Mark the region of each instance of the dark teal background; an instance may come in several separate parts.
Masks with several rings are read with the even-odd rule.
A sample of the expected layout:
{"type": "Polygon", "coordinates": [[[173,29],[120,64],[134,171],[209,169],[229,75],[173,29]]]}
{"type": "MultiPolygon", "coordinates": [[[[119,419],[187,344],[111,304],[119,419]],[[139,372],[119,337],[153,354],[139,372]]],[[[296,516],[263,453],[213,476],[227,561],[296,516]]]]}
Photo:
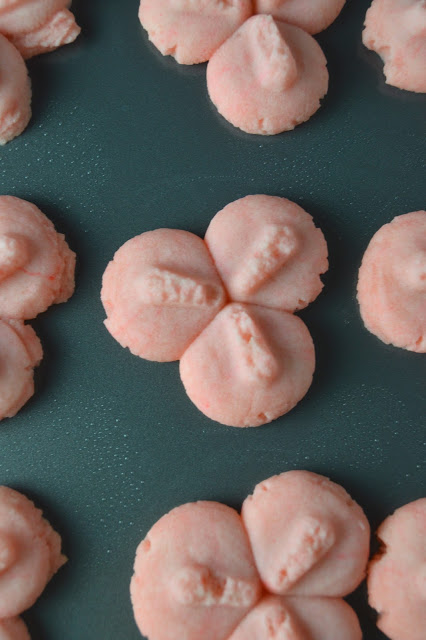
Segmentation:
{"type": "MultiPolygon", "coordinates": [[[[425,97],[385,86],[378,57],[361,47],[361,28],[369,0],[350,0],[336,23],[318,37],[329,61],[330,90],[322,108],[309,122],[288,133],[271,138],[251,137],[232,128],[218,116],[206,96],[205,65],[187,69],[161,57],[150,45],[137,20],[138,0],[81,0],[73,4],[84,34],[74,45],[29,62],[34,92],[34,116],[26,133],[0,151],[0,192],[31,200],[41,207],[78,253],[77,292],[69,303],[50,309],[33,323],[43,343],[46,357],[36,376],[37,394],[17,416],[0,424],[0,481],[32,496],[61,534],[69,561],[26,617],[34,640],[138,640],[128,594],[135,548],[152,524],[174,505],[198,499],[219,500],[237,508],[258,481],[288,469],[303,468],[322,473],[343,485],[366,511],[374,528],[396,507],[425,495],[425,357],[385,346],[362,327],[355,297],[357,270],[372,233],[395,216],[425,207],[425,97]],[[224,204],[250,193],[282,194],[308,209],[329,242],[330,264],[323,294],[302,314],[316,342],[318,364],[313,387],[297,408],[273,424],[253,430],[230,429],[209,421],[187,400],[179,379],[177,364],[155,364],[139,360],[120,347],[102,327],[104,315],[99,296],[103,270],[117,248],[132,236],[163,225],[204,233],[211,218],[224,204]]],[[[362,589],[351,600],[360,616],[366,640],[381,639],[362,589]]]]}

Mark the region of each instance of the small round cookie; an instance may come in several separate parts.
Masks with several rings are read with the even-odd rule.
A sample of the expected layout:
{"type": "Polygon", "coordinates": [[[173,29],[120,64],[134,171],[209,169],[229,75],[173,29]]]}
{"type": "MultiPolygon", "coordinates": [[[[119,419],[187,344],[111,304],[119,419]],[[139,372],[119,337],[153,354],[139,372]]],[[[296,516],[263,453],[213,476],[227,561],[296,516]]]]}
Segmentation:
{"type": "Polygon", "coordinates": [[[368,587],[369,603],[379,613],[377,627],[392,640],[424,640],[426,625],[426,497],[397,509],[394,514],[386,519],[378,529],[377,535],[383,546],[382,550],[371,561],[368,571],[368,587]]]}
{"type": "Polygon", "coordinates": [[[149,39],[163,55],[172,55],[178,63],[190,65],[207,61],[225,40],[231,36],[253,13],[251,0],[192,0],[140,0],[139,18],[142,25],[148,33],[149,39]]]}
{"type": "Polygon", "coordinates": [[[350,497],[343,488],[324,477],[307,471],[291,471],[273,477],[258,484],[253,493],[244,501],[241,515],[250,540],[257,568],[264,584],[271,593],[285,595],[342,597],[352,592],[364,578],[369,553],[370,533],[369,524],[361,508],[350,497]]]}
{"type": "Polygon", "coordinates": [[[426,93],[426,3],[422,0],[374,0],[366,15],[365,26],[362,37],[365,46],[379,54],[384,63],[384,72],[387,84],[409,91],[422,93],[426,93]]]}
{"type": "Polygon", "coordinates": [[[227,640],[232,631],[261,596],[262,587],[255,567],[247,536],[238,513],[225,505],[213,502],[198,502],[183,505],[173,510],[158,521],[138,547],[130,589],[135,619],[142,634],[151,640],[168,640],[172,638],[184,638],[188,640],[227,640]]]}
{"type": "Polygon", "coordinates": [[[266,595],[248,614],[230,637],[229,640],[307,640],[362,640],[362,632],[356,614],[346,602],[340,599],[328,598],[309,598],[291,597],[285,598],[277,596],[266,595]]]}
{"type": "Polygon", "coordinates": [[[320,108],[320,101],[328,91],[328,75],[325,56],[317,42],[308,34],[300,28],[277,21],[266,15],[256,15],[245,22],[212,56],[207,66],[207,84],[210,97],[220,114],[233,125],[250,134],[271,135],[293,129],[310,118],[320,108]]]}
{"type": "Polygon", "coordinates": [[[184,353],[180,362],[180,375],[188,396],[201,412],[213,420],[233,427],[254,427],[268,423],[291,410],[304,396],[310,387],[315,367],[315,354],[312,339],[307,328],[300,318],[284,312],[259,306],[233,303],[223,309],[184,353]]]}
{"type": "Polygon", "coordinates": [[[74,16],[68,9],[71,4],[70,0],[0,0],[0,33],[4,34],[15,46],[25,59],[51,51],[74,41],[80,32],[80,27],[76,24],[74,16]]]}
{"type": "Polygon", "coordinates": [[[39,340],[33,329],[19,321],[6,321],[0,320],[0,348],[1,352],[0,365],[0,420],[12,417],[19,411],[34,393],[34,387],[33,370],[41,361],[43,354],[42,348],[39,340]]]}
{"type": "Polygon", "coordinates": [[[363,257],[358,278],[358,300],[362,318],[367,329],[385,343],[420,353],[426,353],[426,211],[418,211],[396,217],[392,222],[381,227],[373,237],[363,257]]]}
{"type": "Polygon", "coordinates": [[[262,14],[271,14],[275,18],[299,27],[311,34],[315,34],[320,32],[327,28],[337,17],[343,8],[346,0],[254,0],[255,13],[262,14]]]}
{"type": "Polygon", "coordinates": [[[31,117],[31,86],[26,66],[21,54],[5,37],[0,34],[0,145],[3,145],[22,133],[28,124],[31,117]]]}
{"type": "Polygon", "coordinates": [[[158,229],[140,235],[126,242],[117,252],[104,273],[101,297],[107,316],[105,326],[114,338],[124,347],[128,347],[133,354],[149,360],[162,361],[171,361],[179,359],[187,347],[215,316],[226,302],[225,292],[205,243],[198,237],[186,231],[166,229],[158,229]]]}
{"type": "Polygon", "coordinates": [[[0,196],[0,318],[31,319],[47,309],[50,305],[65,302],[72,295],[74,288],[75,255],[69,248],[62,234],[57,233],[51,221],[34,205],[18,198],[7,196],[0,196]]]}
{"type": "Polygon", "coordinates": [[[8,618],[0,621],[0,640],[31,640],[28,630],[25,624],[22,619],[18,617],[8,618]]]}
{"type": "Polygon", "coordinates": [[[42,512],[36,508],[32,502],[23,495],[7,487],[0,486],[0,620],[18,615],[33,605],[42,592],[49,581],[66,560],[61,554],[61,538],[42,516],[42,512]]]}
{"type": "Polygon", "coordinates": [[[293,312],[304,308],[318,296],[324,286],[319,276],[328,270],[327,245],[321,230],[315,227],[312,217],[298,205],[284,198],[261,195],[251,195],[229,204],[213,218],[206,233],[205,240],[221,277],[232,300],[267,306],[293,312]]]}

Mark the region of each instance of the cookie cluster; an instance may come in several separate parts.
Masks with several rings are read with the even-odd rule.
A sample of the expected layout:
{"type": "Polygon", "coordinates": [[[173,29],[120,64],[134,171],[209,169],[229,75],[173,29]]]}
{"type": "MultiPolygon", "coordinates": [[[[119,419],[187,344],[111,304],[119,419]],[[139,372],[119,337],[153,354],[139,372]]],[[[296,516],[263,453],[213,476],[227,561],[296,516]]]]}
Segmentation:
{"type": "Polygon", "coordinates": [[[151,640],[165,640],[173,636],[194,640],[250,640],[279,638],[297,640],[308,637],[313,640],[361,640],[362,635],[356,614],[341,598],[352,592],[364,578],[369,554],[370,526],[362,510],[341,487],[322,476],[306,471],[290,471],[261,482],[244,502],[240,516],[235,510],[217,502],[199,502],[182,505],[161,518],[152,528],[137,549],[131,588],[131,595],[135,618],[141,633],[151,640]]]}
{"type": "Polygon", "coordinates": [[[181,64],[194,64],[209,61],[207,68],[207,86],[210,97],[221,115],[233,125],[250,134],[272,135],[292,129],[312,116],[318,109],[328,89],[328,76],[325,57],[319,45],[310,35],[320,32],[334,21],[345,4],[345,0],[233,0],[229,2],[215,0],[140,0],[139,18],[151,41],[163,55],[171,55],[181,64]]]}
{"type": "Polygon", "coordinates": [[[314,346],[307,327],[294,312],[305,307],[317,297],[323,286],[320,277],[328,268],[327,247],[323,234],[314,224],[311,216],[300,207],[287,199],[255,194],[231,203],[213,218],[203,240],[191,233],[179,230],[163,229],[147,232],[128,241],[119,249],[105,271],[101,296],[107,316],[105,326],[118,342],[139,357],[159,361],[180,360],[180,375],[188,396],[205,415],[223,424],[240,427],[258,426],[269,422],[291,410],[306,393],[311,383],[315,367],[314,346]]]}

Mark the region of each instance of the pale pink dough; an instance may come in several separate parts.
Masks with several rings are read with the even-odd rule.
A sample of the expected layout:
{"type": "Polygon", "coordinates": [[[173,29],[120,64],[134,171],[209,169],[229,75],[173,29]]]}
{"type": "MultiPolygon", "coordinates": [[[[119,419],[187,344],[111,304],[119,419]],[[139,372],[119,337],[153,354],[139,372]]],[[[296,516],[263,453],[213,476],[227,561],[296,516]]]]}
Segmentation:
{"type": "Polygon", "coordinates": [[[223,42],[235,32],[253,12],[251,0],[173,0],[141,0],[139,12],[139,18],[143,27],[147,30],[149,39],[163,55],[171,55],[181,64],[190,65],[207,61],[223,42]]]}
{"type": "Polygon", "coordinates": [[[353,591],[364,578],[369,551],[370,527],[362,509],[353,501],[343,488],[324,477],[307,471],[290,471],[261,482],[243,504],[242,518],[249,536],[257,568],[266,587],[272,593],[284,595],[343,597],[353,591]]]}
{"type": "Polygon", "coordinates": [[[53,304],[65,302],[74,292],[74,277],[75,255],[69,248],[62,234],[57,233],[51,221],[34,205],[18,198],[7,196],[0,196],[0,318],[32,319],[53,304]]]}
{"type": "Polygon", "coordinates": [[[20,51],[24,58],[29,58],[33,56],[51,51],[63,45],[73,42],[80,33],[80,27],[76,24],[74,16],[68,9],[71,4],[70,0],[18,0],[14,1],[0,0],[0,33],[4,34],[16,47],[20,51]]]}
{"type": "Polygon", "coordinates": [[[8,618],[0,621],[0,640],[31,640],[28,630],[25,624],[22,619],[18,617],[8,618]]]}
{"type": "Polygon", "coordinates": [[[275,18],[299,27],[311,34],[315,34],[320,32],[327,28],[337,17],[343,8],[346,0],[254,0],[255,13],[262,14],[270,14],[275,18]]]}
{"type": "Polygon", "coordinates": [[[17,617],[7,618],[3,620],[0,620],[0,640],[31,640],[28,630],[25,624],[21,618],[17,617]]]}
{"type": "Polygon", "coordinates": [[[358,277],[358,300],[362,318],[367,329],[383,341],[408,350],[422,353],[426,353],[426,211],[418,211],[396,217],[392,222],[381,227],[372,238],[363,258],[358,277]]]}
{"type": "Polygon", "coordinates": [[[283,597],[267,595],[250,611],[228,640],[362,640],[362,633],[357,616],[350,606],[340,599],[328,598],[317,598],[283,597]]]}
{"type": "Polygon", "coordinates": [[[235,627],[261,596],[261,587],[246,534],[237,512],[227,506],[213,502],[197,502],[178,507],[160,519],[152,528],[145,539],[138,547],[130,589],[135,619],[141,633],[151,640],[168,640],[172,638],[190,640],[227,640],[235,627]]]}
{"type": "Polygon", "coordinates": [[[373,0],[372,4],[366,15],[365,26],[363,33],[363,42],[365,46],[379,54],[384,63],[384,72],[387,84],[410,91],[426,93],[426,2],[422,0],[373,0]]]}
{"type": "Polygon", "coordinates": [[[7,417],[13,417],[31,397],[34,392],[33,370],[41,361],[43,354],[40,342],[33,329],[29,326],[24,325],[21,321],[0,321],[0,420],[7,417]]]}
{"type": "Polygon", "coordinates": [[[251,195],[229,204],[213,218],[206,233],[205,240],[221,277],[232,300],[279,308],[291,312],[304,308],[317,297],[324,286],[319,276],[328,270],[327,245],[321,230],[315,227],[311,216],[296,204],[284,198],[261,195],[251,195]]]}
{"type": "Polygon", "coordinates": [[[377,625],[391,640],[424,640],[426,625],[426,497],[401,507],[384,521],[377,531],[377,535],[383,546],[382,550],[369,564],[368,586],[369,603],[379,614],[377,625]]]}
{"type": "Polygon", "coordinates": [[[288,130],[309,119],[320,108],[320,101],[328,91],[328,75],[325,56],[317,42],[308,34],[297,27],[278,21],[267,15],[257,15],[246,21],[239,30],[222,45],[210,59],[207,69],[207,82],[209,95],[221,115],[233,125],[250,134],[272,135],[288,130]]]}
{"type": "Polygon", "coordinates": [[[142,234],[128,241],[119,249],[105,271],[101,296],[107,316],[105,324],[112,336],[124,347],[128,347],[133,354],[150,360],[169,361],[179,359],[184,351],[224,305],[226,300],[224,289],[205,244],[200,238],[186,231],[166,229],[159,229],[142,234]]]}
{"type": "Polygon", "coordinates": [[[26,65],[21,55],[17,50],[5,37],[0,34],[0,145],[3,145],[22,133],[31,118],[31,86],[26,65]]]}
{"type": "Polygon", "coordinates": [[[33,605],[42,592],[49,581],[66,560],[61,553],[61,538],[42,516],[42,512],[25,496],[3,485],[0,489],[0,620],[18,615],[33,605]]]}
{"type": "Polygon", "coordinates": [[[180,362],[180,375],[189,398],[208,417],[223,424],[236,427],[251,427],[263,425],[290,411],[304,396],[311,385],[315,364],[314,346],[308,330],[300,318],[284,312],[259,306],[234,303],[226,306],[184,353],[180,362]]]}

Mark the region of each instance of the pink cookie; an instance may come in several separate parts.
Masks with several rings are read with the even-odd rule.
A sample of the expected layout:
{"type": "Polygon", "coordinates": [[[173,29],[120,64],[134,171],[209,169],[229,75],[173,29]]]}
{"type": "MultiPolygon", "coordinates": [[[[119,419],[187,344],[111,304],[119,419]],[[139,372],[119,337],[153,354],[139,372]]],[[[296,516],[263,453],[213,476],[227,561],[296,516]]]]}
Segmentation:
{"type": "Polygon", "coordinates": [[[259,306],[234,303],[224,308],[184,353],[180,362],[180,375],[186,391],[193,403],[209,418],[226,425],[238,427],[249,427],[263,425],[290,411],[303,397],[310,387],[315,366],[314,346],[308,330],[300,318],[284,312],[259,306]]]}
{"type": "Polygon", "coordinates": [[[216,52],[211,58],[207,68],[207,82],[209,95],[221,115],[232,124],[246,132],[254,134],[271,135],[290,130],[309,119],[320,107],[320,101],[328,91],[328,76],[325,57],[318,43],[309,35],[297,27],[274,20],[271,16],[257,15],[246,21],[216,52]]]}
{"type": "Polygon", "coordinates": [[[408,350],[422,353],[426,352],[426,211],[419,211],[396,217],[392,222],[381,227],[373,237],[364,255],[359,272],[358,285],[358,300],[362,318],[367,329],[383,341],[408,350]]]}
{"type": "Polygon", "coordinates": [[[4,36],[0,35],[0,145],[3,145],[22,133],[31,118],[31,87],[25,63],[18,51],[4,36]]]}
{"type": "Polygon", "coordinates": [[[294,597],[284,598],[276,596],[266,595],[245,618],[228,640],[362,640],[362,634],[356,613],[343,600],[330,598],[304,598],[294,597]]]}
{"type": "Polygon", "coordinates": [[[227,506],[213,502],[198,502],[178,507],[160,519],[152,528],[145,539],[138,547],[131,586],[131,595],[135,618],[141,633],[151,640],[169,640],[174,637],[189,640],[227,640],[235,627],[261,596],[261,586],[253,560],[247,537],[237,512],[227,506]]]}
{"type": "Polygon", "coordinates": [[[317,297],[323,287],[320,277],[328,268],[327,247],[323,234],[314,224],[311,216],[296,204],[284,198],[261,195],[251,195],[229,204],[213,218],[206,233],[205,240],[221,277],[232,300],[279,308],[291,312],[304,308],[317,297]]]}
{"type": "Polygon", "coordinates": [[[369,603],[379,614],[377,625],[391,640],[424,640],[426,625],[426,497],[401,507],[384,521],[377,531],[377,535],[383,545],[381,552],[370,562],[368,581],[369,603]]]}
{"type": "Polygon", "coordinates": [[[24,58],[29,58],[33,56],[51,51],[63,45],[73,42],[80,33],[80,27],[76,24],[74,16],[68,9],[71,4],[71,0],[0,0],[0,33],[4,34],[16,47],[20,51],[24,58]]]}
{"type": "Polygon", "coordinates": [[[257,568],[266,587],[271,593],[285,595],[342,597],[353,591],[364,578],[369,552],[370,527],[362,509],[353,501],[343,488],[322,476],[305,471],[291,471],[271,478],[257,485],[252,495],[245,500],[242,509],[242,518],[249,536],[257,568]]]}
{"type": "Polygon", "coordinates": [[[61,538],[42,517],[42,512],[35,507],[33,503],[23,495],[3,485],[0,489],[0,620],[18,615],[33,605],[42,592],[49,581],[66,560],[61,554],[61,538]]]}
{"type": "Polygon", "coordinates": [[[225,304],[226,296],[213,262],[203,241],[195,235],[185,231],[165,229],[159,229],[142,234],[128,241],[119,249],[105,271],[101,296],[107,316],[105,324],[112,336],[124,347],[128,347],[133,354],[150,360],[169,361],[179,359],[185,350],[225,304]]]}
{"type": "Polygon", "coordinates": [[[62,234],[56,232],[52,223],[35,205],[17,198],[6,196],[0,196],[0,318],[32,319],[51,305],[64,302],[71,296],[74,290],[74,277],[75,255],[69,248],[62,234]]]}
{"type": "Polygon", "coordinates": [[[311,34],[315,34],[320,32],[327,28],[337,17],[345,4],[345,0],[254,0],[255,13],[262,14],[272,14],[274,18],[299,27],[311,34]]]}
{"type": "Polygon", "coordinates": [[[22,619],[18,617],[8,618],[0,621],[0,640],[31,640],[28,630],[25,624],[22,619]]]}
{"type": "Polygon", "coordinates": [[[365,26],[363,33],[363,42],[366,47],[378,53],[384,62],[384,73],[388,84],[410,91],[426,93],[426,3],[422,0],[374,0],[366,15],[365,26]]]}
{"type": "Polygon", "coordinates": [[[147,31],[150,40],[163,55],[172,55],[178,63],[190,65],[207,61],[223,42],[235,32],[253,12],[251,0],[181,0],[141,0],[139,14],[141,24],[147,31]]]}
{"type": "Polygon", "coordinates": [[[7,417],[13,417],[29,399],[34,393],[33,369],[40,363],[43,353],[40,342],[32,328],[19,321],[0,321],[0,346],[2,357],[2,365],[0,369],[0,420],[7,417]]]}

